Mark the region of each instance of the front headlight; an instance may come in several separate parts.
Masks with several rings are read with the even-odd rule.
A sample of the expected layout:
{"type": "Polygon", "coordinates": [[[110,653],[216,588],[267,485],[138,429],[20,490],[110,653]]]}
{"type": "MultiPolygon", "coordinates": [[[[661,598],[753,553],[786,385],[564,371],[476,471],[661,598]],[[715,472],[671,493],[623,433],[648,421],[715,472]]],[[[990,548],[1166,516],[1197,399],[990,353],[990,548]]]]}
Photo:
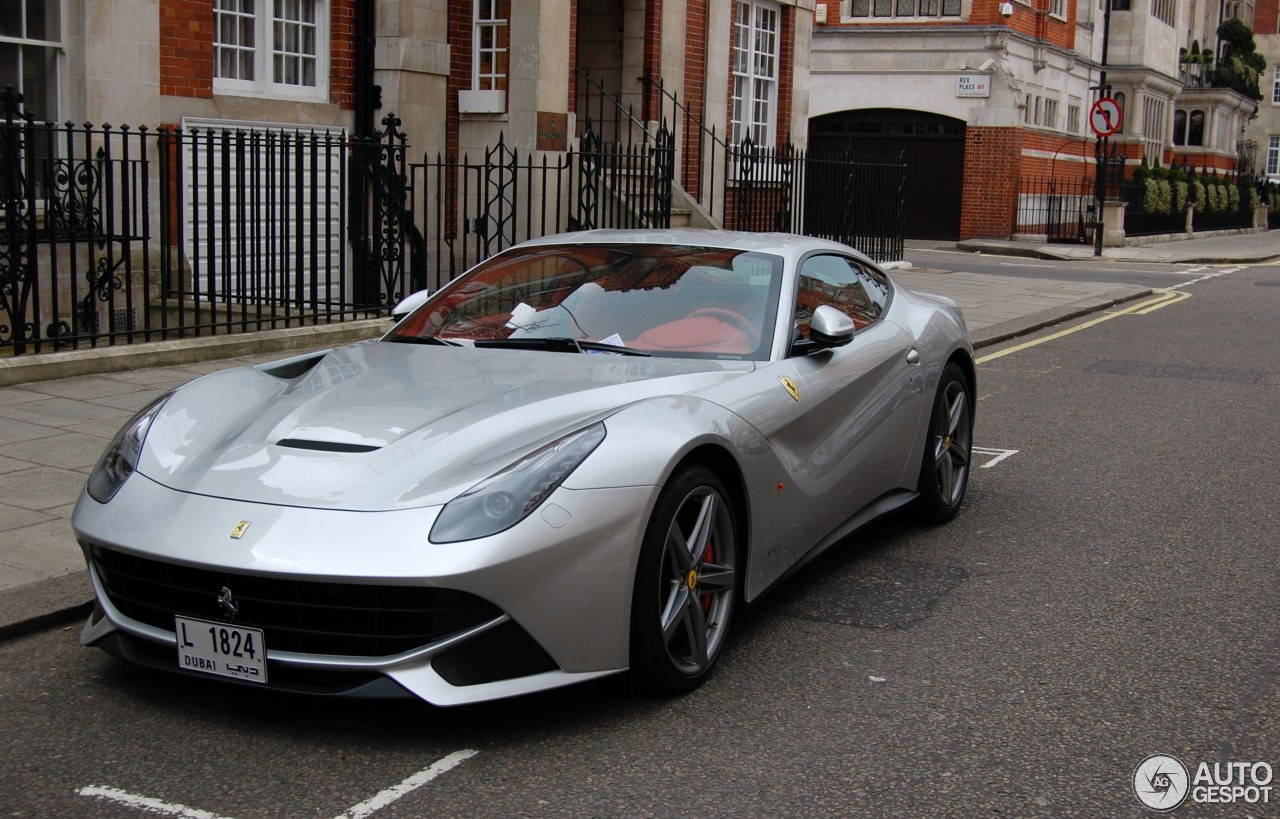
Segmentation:
{"type": "Polygon", "coordinates": [[[136,415],[116,434],[91,474],[87,484],[87,492],[94,500],[104,504],[110,501],[136,468],[145,438],[156,416],[172,393],[163,396],[150,404],[136,415]]]}
{"type": "Polygon", "coordinates": [[[506,530],[522,520],[538,507],[583,461],[606,438],[603,423],[597,423],[545,446],[481,482],[445,506],[433,526],[428,539],[434,543],[449,543],[481,538],[506,530]]]}

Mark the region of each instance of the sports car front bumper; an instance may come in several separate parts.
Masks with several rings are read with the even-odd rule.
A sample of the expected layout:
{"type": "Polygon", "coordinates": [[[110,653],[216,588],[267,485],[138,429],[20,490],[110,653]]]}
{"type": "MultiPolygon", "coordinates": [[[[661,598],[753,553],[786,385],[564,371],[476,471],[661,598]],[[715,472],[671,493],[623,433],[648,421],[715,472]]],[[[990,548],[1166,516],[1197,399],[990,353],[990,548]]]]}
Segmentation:
{"type": "Polygon", "coordinates": [[[628,660],[631,592],[639,546],[658,488],[650,486],[586,490],[557,489],[531,516],[505,532],[479,540],[437,546],[426,538],[440,507],[378,512],[357,512],[263,505],[181,493],[135,474],[108,505],[82,496],[72,517],[95,587],[96,605],[80,639],[131,660],[179,671],[177,656],[174,616],[225,621],[215,602],[224,587],[241,601],[234,625],[264,630],[269,687],[360,696],[383,696],[396,687],[438,705],[471,703],[546,689],[625,670],[628,660]]]}

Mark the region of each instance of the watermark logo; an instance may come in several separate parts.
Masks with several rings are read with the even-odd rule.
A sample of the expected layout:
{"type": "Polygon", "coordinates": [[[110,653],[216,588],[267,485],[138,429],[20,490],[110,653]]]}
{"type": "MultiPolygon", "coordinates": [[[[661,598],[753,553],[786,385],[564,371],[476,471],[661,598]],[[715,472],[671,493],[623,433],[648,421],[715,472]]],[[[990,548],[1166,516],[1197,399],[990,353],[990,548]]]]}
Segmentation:
{"type": "Polygon", "coordinates": [[[1267,762],[1200,762],[1193,773],[1174,756],[1163,754],[1153,754],[1144,759],[1133,772],[1133,791],[1145,807],[1158,812],[1172,811],[1189,798],[1194,804],[1232,804],[1243,802],[1248,804],[1269,803],[1272,789],[1273,769],[1267,762]]]}
{"type": "Polygon", "coordinates": [[[1163,812],[1175,809],[1185,801],[1189,793],[1189,774],[1186,768],[1176,757],[1162,754],[1153,754],[1144,759],[1136,768],[1133,777],[1133,791],[1143,805],[1155,811],[1163,812]]]}

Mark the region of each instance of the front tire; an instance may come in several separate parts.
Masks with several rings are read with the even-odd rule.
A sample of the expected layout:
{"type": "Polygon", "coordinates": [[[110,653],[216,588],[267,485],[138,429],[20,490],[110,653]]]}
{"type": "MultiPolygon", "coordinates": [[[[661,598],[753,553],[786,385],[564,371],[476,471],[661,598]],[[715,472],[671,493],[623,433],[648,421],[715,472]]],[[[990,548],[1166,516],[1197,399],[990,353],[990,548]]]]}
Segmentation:
{"type": "Polygon", "coordinates": [[[731,503],[722,482],[710,469],[695,467],[678,472],[661,492],[645,534],[640,553],[632,598],[630,659],[632,676],[639,690],[655,693],[682,693],[698,687],[710,673],[726,641],[737,601],[739,552],[731,503]]]}
{"type": "Polygon", "coordinates": [[[926,438],[918,485],[917,511],[929,522],[944,523],[954,519],[959,510],[965,494],[971,466],[972,450],[973,403],[969,380],[962,368],[953,361],[944,368],[935,399],[926,438]]]}

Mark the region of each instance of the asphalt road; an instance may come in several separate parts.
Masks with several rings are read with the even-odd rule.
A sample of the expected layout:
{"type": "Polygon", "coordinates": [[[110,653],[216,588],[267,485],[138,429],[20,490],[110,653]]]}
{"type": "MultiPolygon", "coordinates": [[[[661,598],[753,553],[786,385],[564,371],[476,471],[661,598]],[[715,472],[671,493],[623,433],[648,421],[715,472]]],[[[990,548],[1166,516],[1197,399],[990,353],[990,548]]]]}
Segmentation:
{"type": "MultiPolygon", "coordinates": [[[[0,802],[8,816],[139,817],[146,800],[224,817],[593,816],[1144,816],[1131,787],[1135,768],[1150,753],[1172,754],[1185,763],[1265,762],[1280,769],[1280,628],[1275,414],[1280,398],[1275,326],[1280,307],[1280,267],[1256,267],[1214,276],[1183,289],[1191,297],[1148,312],[1118,315],[1033,345],[980,364],[977,444],[988,449],[973,477],[966,509],[952,525],[929,529],[900,518],[876,526],[813,564],[743,617],[714,677],[695,693],[671,700],[635,698],[620,678],[509,702],[441,710],[412,703],[347,703],[288,698],[131,669],[76,643],[78,629],[56,629],[0,644],[0,802]]],[[[1174,816],[1280,816],[1278,792],[1266,805],[1183,804],[1174,816]]]]}

